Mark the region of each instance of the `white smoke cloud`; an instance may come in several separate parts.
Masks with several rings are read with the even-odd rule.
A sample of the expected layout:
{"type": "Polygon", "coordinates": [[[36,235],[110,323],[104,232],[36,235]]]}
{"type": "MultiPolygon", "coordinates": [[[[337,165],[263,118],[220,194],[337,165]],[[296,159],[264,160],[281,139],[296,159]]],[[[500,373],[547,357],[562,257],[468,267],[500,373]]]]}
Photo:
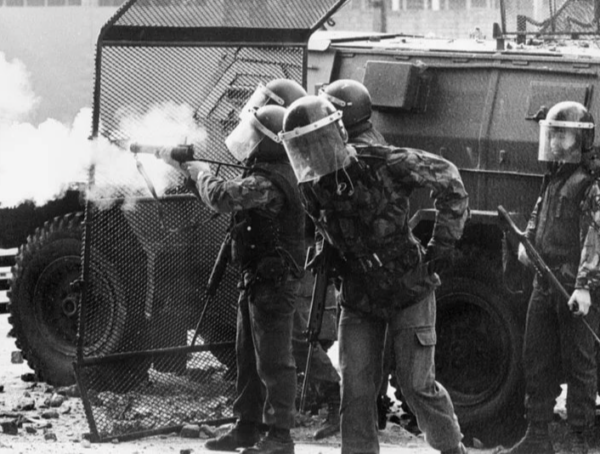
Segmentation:
{"type": "MultiPolygon", "coordinates": [[[[97,199],[128,195],[150,195],[147,183],[139,174],[133,154],[128,151],[126,144],[115,145],[102,138],[90,142],[92,112],[90,108],[83,108],[70,126],[49,118],[37,126],[24,121],[39,102],[32,90],[28,74],[22,63],[16,60],[7,61],[0,52],[0,207],[13,207],[28,201],[40,206],[63,196],[67,190],[75,184],[88,183],[90,165],[95,165],[95,184],[87,194],[97,199]]],[[[205,131],[197,126],[193,118],[193,109],[189,106],[166,103],[155,107],[144,113],[122,115],[119,135],[142,143],[166,146],[173,146],[184,143],[202,143],[206,136],[205,131]]],[[[138,157],[160,196],[178,180],[173,177],[173,169],[153,156],[146,155],[138,157]]]]}
{"type": "Polygon", "coordinates": [[[72,127],[66,126],[53,119],[48,120],[36,127],[27,123],[0,124],[0,206],[7,207],[15,206],[26,201],[30,201],[37,205],[42,205],[54,199],[62,197],[69,187],[76,182],[84,182],[86,178],[86,170],[89,164],[91,147],[86,135],[80,130],[90,116],[89,108],[80,112],[72,127]]]}
{"type": "Polygon", "coordinates": [[[90,109],[83,109],[70,127],[52,119],[49,119],[37,126],[23,121],[33,112],[39,101],[32,89],[28,73],[24,65],[18,60],[9,61],[0,52],[0,207],[13,207],[27,201],[42,205],[63,195],[72,183],[85,181],[85,169],[89,163],[90,147],[87,140],[90,130],[90,109]]]}
{"type": "Polygon", "coordinates": [[[23,120],[37,105],[39,101],[36,97],[31,87],[29,80],[29,75],[24,65],[21,61],[16,59],[8,61],[3,53],[0,52],[0,123],[5,123],[14,121],[23,120]]]}

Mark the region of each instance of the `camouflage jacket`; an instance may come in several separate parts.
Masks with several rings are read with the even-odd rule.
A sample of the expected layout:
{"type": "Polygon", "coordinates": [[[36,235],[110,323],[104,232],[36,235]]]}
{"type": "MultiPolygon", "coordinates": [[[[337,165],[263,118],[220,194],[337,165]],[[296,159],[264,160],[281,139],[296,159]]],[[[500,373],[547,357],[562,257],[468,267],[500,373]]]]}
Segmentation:
{"type": "Polygon", "coordinates": [[[244,177],[239,177],[229,180],[207,173],[198,176],[197,185],[201,197],[204,203],[213,210],[220,213],[232,213],[238,211],[253,209],[260,209],[272,214],[278,214],[286,200],[284,193],[262,174],[254,174],[244,177]]]}
{"type": "Polygon", "coordinates": [[[389,146],[357,146],[357,160],[343,169],[314,181],[300,184],[305,199],[307,212],[324,238],[335,247],[343,259],[339,269],[342,279],[342,305],[383,318],[389,317],[394,311],[419,301],[439,284],[438,275],[430,275],[422,261],[423,253],[422,247],[409,228],[410,208],[409,198],[413,191],[421,188],[430,190],[437,213],[433,233],[433,241],[440,247],[451,247],[461,236],[468,213],[468,197],[457,168],[450,162],[435,155],[419,150],[389,146]]]}

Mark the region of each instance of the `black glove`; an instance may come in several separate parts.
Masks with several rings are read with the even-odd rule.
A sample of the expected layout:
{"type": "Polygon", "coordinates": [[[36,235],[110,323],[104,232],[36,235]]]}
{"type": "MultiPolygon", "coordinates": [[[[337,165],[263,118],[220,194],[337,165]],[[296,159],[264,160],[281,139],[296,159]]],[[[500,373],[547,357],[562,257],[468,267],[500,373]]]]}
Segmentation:
{"type": "Polygon", "coordinates": [[[440,274],[445,271],[446,271],[452,267],[454,260],[454,245],[443,245],[438,242],[431,240],[426,249],[426,253],[423,261],[427,264],[429,273],[431,274],[435,273],[440,274]]]}

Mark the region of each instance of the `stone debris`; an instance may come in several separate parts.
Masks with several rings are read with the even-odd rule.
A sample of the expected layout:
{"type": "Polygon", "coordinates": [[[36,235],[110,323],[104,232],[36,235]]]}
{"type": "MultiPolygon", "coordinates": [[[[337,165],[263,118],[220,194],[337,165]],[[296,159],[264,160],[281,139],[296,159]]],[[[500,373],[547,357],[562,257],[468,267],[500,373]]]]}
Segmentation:
{"type": "Polygon", "coordinates": [[[30,397],[29,393],[24,393],[23,397],[19,400],[15,409],[17,411],[31,411],[35,409],[36,407],[35,401],[34,399],[30,397]]]}
{"type": "Polygon", "coordinates": [[[9,435],[17,435],[18,433],[18,426],[17,419],[2,418],[1,420],[0,418],[0,426],[2,429],[2,433],[9,435]]]}
{"type": "Polygon", "coordinates": [[[65,397],[56,393],[55,393],[48,399],[47,399],[45,403],[50,407],[55,407],[53,408],[59,407],[62,405],[65,400],[65,397]]]}
{"type": "Polygon", "coordinates": [[[81,394],[79,388],[76,384],[70,386],[60,387],[56,389],[56,393],[67,397],[81,397],[81,394]]]}
{"type": "Polygon", "coordinates": [[[200,426],[195,424],[187,424],[182,427],[182,428],[180,432],[180,436],[183,438],[199,438],[200,434],[200,426]]]}
{"type": "Polygon", "coordinates": [[[57,441],[57,437],[55,433],[50,431],[48,431],[44,433],[44,439],[47,441],[57,441]]]}
{"type": "Polygon", "coordinates": [[[21,351],[14,351],[12,352],[11,353],[11,363],[14,364],[22,364],[24,361],[21,351]]]}
{"type": "Polygon", "coordinates": [[[37,381],[35,373],[26,373],[21,375],[21,380],[25,382],[35,382],[37,381]]]}
{"type": "Polygon", "coordinates": [[[46,410],[41,413],[41,417],[45,419],[58,419],[59,417],[59,415],[57,411],[55,410],[46,410]]]}
{"type": "Polygon", "coordinates": [[[217,436],[217,432],[212,428],[205,424],[200,426],[200,438],[214,438],[217,436]]]}

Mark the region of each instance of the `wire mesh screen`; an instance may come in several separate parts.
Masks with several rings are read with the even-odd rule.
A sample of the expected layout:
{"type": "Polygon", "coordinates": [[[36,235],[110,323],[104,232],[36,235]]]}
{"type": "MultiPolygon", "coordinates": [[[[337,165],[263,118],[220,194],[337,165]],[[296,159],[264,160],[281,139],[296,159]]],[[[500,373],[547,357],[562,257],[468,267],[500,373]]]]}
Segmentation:
{"type": "Polygon", "coordinates": [[[333,2],[318,0],[302,0],[298,1],[278,0],[138,0],[115,24],[126,26],[164,26],[187,27],[224,27],[265,29],[274,28],[303,29],[311,29],[316,20],[324,16],[331,8],[333,2]]]}
{"type": "Polygon", "coordinates": [[[600,32],[598,3],[594,0],[537,0],[533,1],[511,0],[502,0],[502,9],[504,21],[504,33],[509,34],[534,35],[572,35],[595,34],[600,32]]]}
{"type": "MultiPolygon", "coordinates": [[[[133,438],[177,429],[187,423],[214,423],[231,417],[235,390],[236,366],[234,349],[238,289],[236,268],[230,264],[214,298],[206,298],[207,282],[228,225],[228,215],[216,216],[193,195],[181,174],[151,154],[131,153],[128,147],[132,141],[171,147],[183,142],[193,145],[195,157],[233,163],[223,141],[238,122],[238,115],[258,84],[282,77],[302,82],[304,47],[228,47],[111,45],[102,48],[98,108],[98,155],[88,194],[83,276],[85,285],[81,314],[76,372],[94,441],[133,438]],[[163,138],[160,134],[170,126],[176,127],[163,138]],[[198,324],[206,304],[206,312],[198,324]]],[[[210,164],[213,171],[230,178],[240,173],[237,168],[210,164]]]]}

